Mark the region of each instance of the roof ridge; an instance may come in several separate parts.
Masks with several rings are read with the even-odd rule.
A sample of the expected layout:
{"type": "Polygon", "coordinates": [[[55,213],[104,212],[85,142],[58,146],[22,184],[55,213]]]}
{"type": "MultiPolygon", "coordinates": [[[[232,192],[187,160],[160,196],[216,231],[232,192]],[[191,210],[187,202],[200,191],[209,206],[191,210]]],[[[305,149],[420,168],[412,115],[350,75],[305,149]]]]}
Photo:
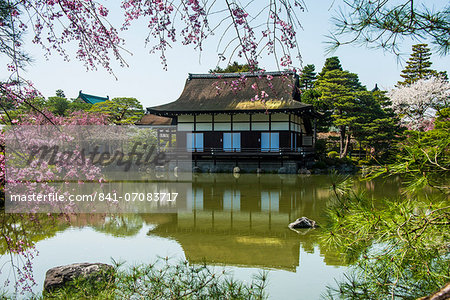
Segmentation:
{"type": "Polygon", "coordinates": [[[268,75],[273,76],[292,75],[296,74],[292,71],[277,71],[261,72],[255,71],[257,72],[250,72],[228,73],[214,73],[198,74],[188,73],[188,79],[197,79],[218,78],[239,78],[243,76],[246,77],[253,77],[266,76],[268,75]]]}
{"type": "Polygon", "coordinates": [[[88,96],[93,97],[100,98],[109,99],[109,96],[104,97],[90,94],[84,93],[80,91],[79,94],[80,95],[88,96]]]}

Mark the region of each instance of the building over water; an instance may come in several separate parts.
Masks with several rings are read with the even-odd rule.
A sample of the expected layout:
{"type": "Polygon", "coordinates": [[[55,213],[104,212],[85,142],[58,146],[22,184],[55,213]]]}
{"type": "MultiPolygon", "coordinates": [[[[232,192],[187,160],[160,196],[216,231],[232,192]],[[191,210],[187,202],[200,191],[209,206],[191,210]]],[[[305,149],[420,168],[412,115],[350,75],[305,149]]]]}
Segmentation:
{"type": "Polygon", "coordinates": [[[194,165],[206,171],[230,171],[236,166],[248,171],[254,171],[258,168],[265,170],[277,170],[282,167],[284,172],[296,172],[308,159],[313,152],[315,141],[315,120],[317,116],[312,106],[300,102],[300,93],[298,76],[289,72],[267,72],[259,73],[189,74],[182,94],[176,101],[163,105],[147,108],[148,115],[142,119],[141,126],[146,118],[156,125],[155,120],[177,125],[177,148],[191,151],[194,165]]]}

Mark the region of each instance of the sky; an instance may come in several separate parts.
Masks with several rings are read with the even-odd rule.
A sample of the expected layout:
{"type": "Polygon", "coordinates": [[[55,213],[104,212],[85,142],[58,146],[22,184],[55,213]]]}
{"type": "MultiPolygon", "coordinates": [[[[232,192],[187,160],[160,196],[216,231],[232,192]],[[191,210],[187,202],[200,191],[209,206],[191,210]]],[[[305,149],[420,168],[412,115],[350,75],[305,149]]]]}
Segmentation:
{"type": "MultiPolygon", "coordinates": [[[[201,54],[189,46],[176,45],[167,52],[168,70],[163,70],[158,54],[149,54],[149,47],[145,48],[146,27],[145,22],[137,22],[130,30],[122,34],[126,41],[125,48],[133,54],[122,54],[129,66],[124,68],[113,62],[113,70],[116,78],[100,67],[97,71],[87,71],[81,62],[74,58],[67,63],[55,53],[47,61],[44,57],[44,51],[30,42],[31,36],[26,37],[26,50],[30,53],[34,60],[23,75],[34,83],[36,88],[46,97],[54,96],[57,89],[63,89],[67,98],[76,98],[80,90],[86,93],[100,96],[137,98],[146,108],[176,100],[181,93],[189,73],[206,73],[217,65],[218,60],[217,47],[218,38],[213,38],[207,42],[201,54]]],[[[307,11],[297,14],[304,29],[297,29],[297,38],[299,42],[303,65],[314,64],[317,72],[321,70],[326,58],[332,56],[338,56],[344,69],[359,75],[361,83],[371,89],[376,85],[385,90],[392,89],[400,77],[400,73],[404,66],[394,54],[352,45],[343,46],[331,54],[326,54],[326,36],[333,27],[330,19],[339,7],[339,1],[306,0],[307,11]]],[[[450,57],[432,55],[433,69],[450,72],[450,57]]],[[[121,12],[117,2],[109,1],[110,17],[118,23],[121,18],[121,12]]],[[[404,40],[400,45],[405,61],[408,57],[412,45],[420,41],[404,40]]],[[[260,65],[268,71],[277,70],[272,58],[263,55],[260,65]]],[[[430,1],[444,6],[447,1],[430,1]]]]}

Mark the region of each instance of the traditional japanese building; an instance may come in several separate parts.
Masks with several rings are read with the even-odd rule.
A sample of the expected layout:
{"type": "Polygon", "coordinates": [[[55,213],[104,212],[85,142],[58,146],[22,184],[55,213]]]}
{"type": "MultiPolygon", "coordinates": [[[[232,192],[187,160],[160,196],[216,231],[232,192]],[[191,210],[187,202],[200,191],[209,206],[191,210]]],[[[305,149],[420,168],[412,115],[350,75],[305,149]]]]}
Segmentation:
{"type": "Polygon", "coordinates": [[[300,102],[300,93],[298,76],[289,72],[268,72],[258,73],[189,74],[182,94],[176,101],[163,105],[147,108],[148,114],[140,124],[144,125],[145,118],[155,125],[160,121],[166,124],[175,124],[177,128],[177,147],[191,152],[195,165],[210,170],[227,170],[236,166],[252,169],[260,168],[267,169],[270,164],[272,168],[288,167],[295,170],[302,166],[313,152],[315,141],[314,120],[317,116],[312,106],[300,102]]]}
{"type": "Polygon", "coordinates": [[[86,103],[90,104],[94,104],[102,102],[109,100],[109,96],[105,97],[102,97],[88,94],[82,93],[81,89],[77,98],[78,99],[79,99],[86,103]]]}

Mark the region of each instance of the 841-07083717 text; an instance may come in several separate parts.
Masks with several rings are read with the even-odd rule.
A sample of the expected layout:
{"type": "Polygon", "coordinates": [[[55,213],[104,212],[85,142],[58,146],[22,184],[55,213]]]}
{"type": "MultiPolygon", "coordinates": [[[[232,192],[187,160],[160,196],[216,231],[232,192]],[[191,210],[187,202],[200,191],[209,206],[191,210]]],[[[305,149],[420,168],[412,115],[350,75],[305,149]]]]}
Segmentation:
{"type": "Polygon", "coordinates": [[[98,201],[115,201],[124,200],[128,202],[142,201],[146,201],[165,202],[163,201],[171,202],[175,202],[177,197],[178,197],[178,193],[172,192],[173,193],[168,192],[164,192],[144,193],[134,192],[136,193],[130,192],[132,193],[126,193],[122,196],[120,196],[116,193],[99,193],[98,196],[99,196],[98,201]]]}

